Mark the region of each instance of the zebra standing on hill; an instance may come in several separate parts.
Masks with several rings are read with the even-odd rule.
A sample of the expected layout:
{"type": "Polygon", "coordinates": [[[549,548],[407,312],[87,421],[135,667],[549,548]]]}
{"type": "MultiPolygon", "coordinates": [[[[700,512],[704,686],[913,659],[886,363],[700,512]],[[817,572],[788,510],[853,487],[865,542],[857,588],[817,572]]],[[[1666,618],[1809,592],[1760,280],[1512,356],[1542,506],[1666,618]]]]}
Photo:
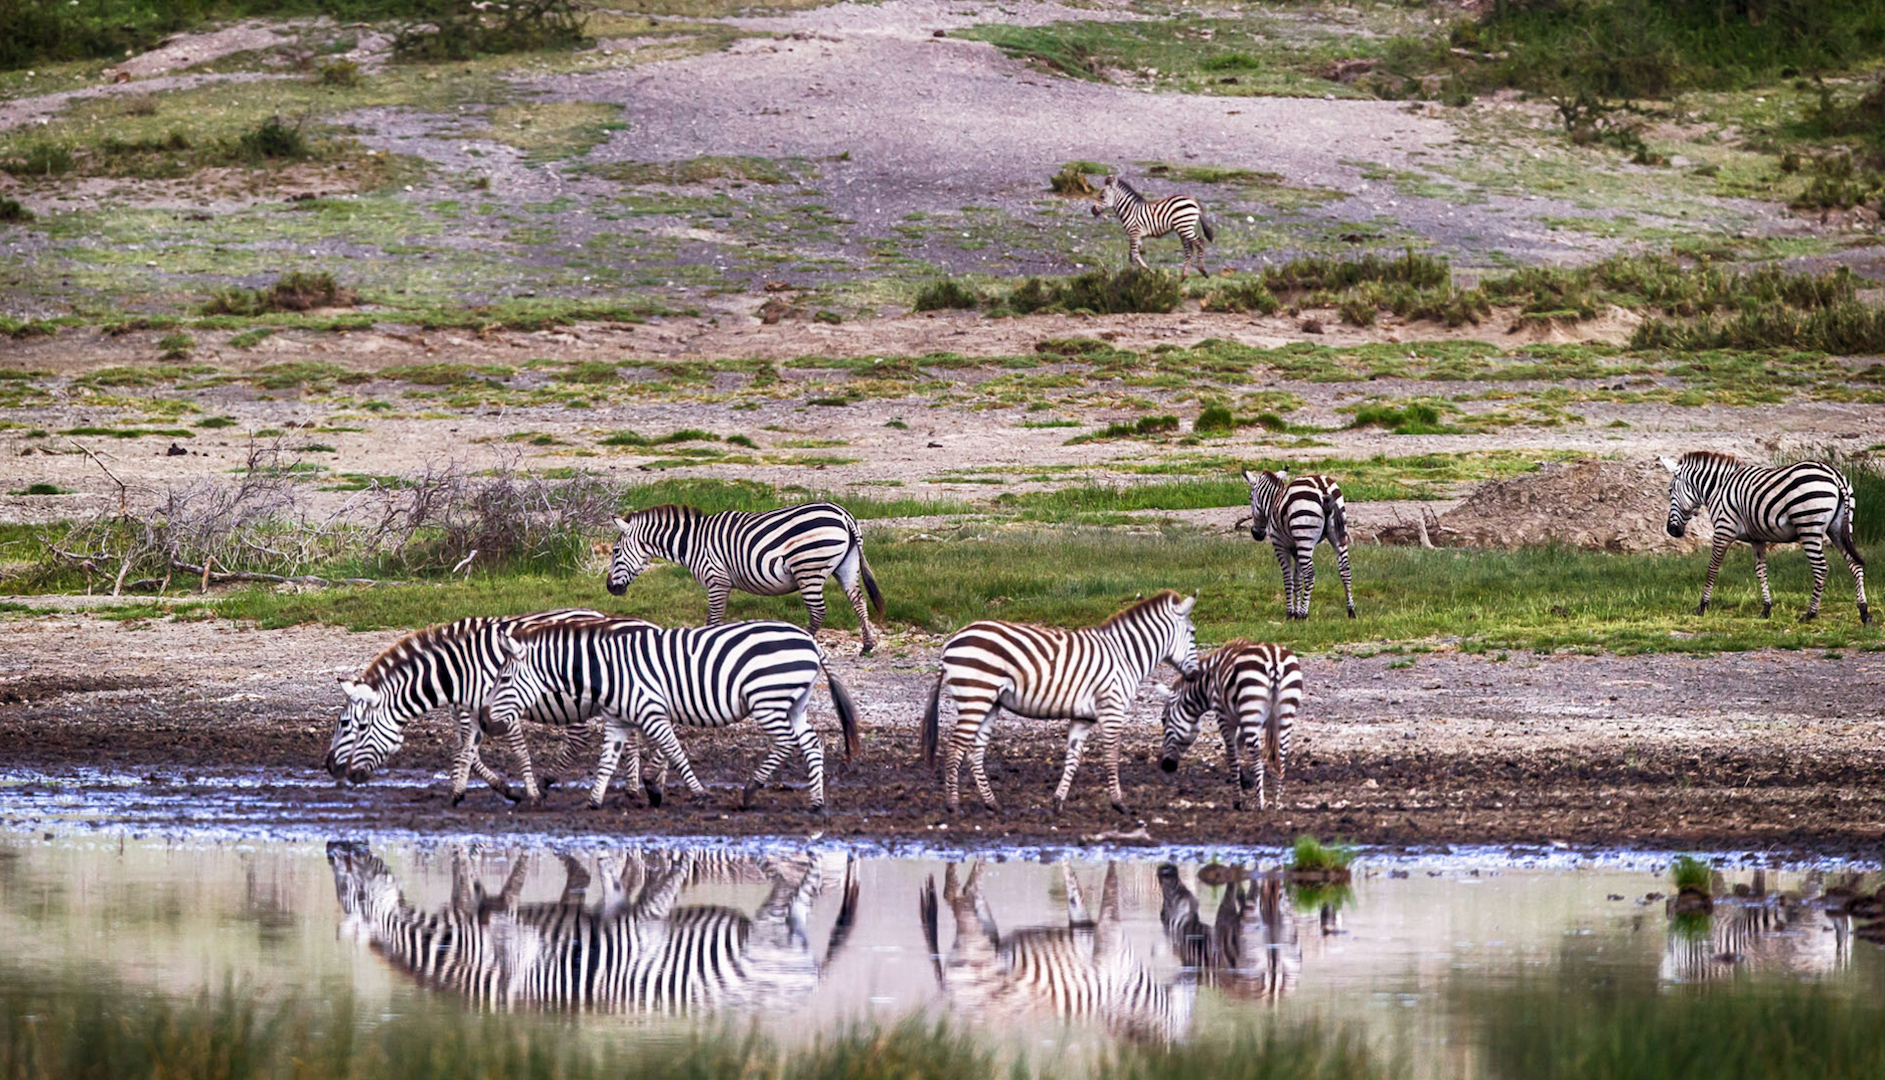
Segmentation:
{"type": "MultiPolygon", "coordinates": [[[[489,697],[489,725],[521,747],[518,719],[529,702],[550,694],[594,705],[605,719],[604,742],[589,805],[600,808],[625,744],[637,728],[677,772],[693,795],[706,794],[679,742],[674,725],[725,727],[751,717],[773,738],[772,748],[743,791],[741,806],[746,809],[795,747],[807,764],[811,808],[822,811],[825,800],[823,747],[804,713],[819,675],[824,672],[844,736],[847,761],[858,747],[857,710],[842,683],[827,669],[824,655],[810,633],[790,624],[770,621],[741,622],[706,628],[661,628],[637,620],[597,619],[527,624],[500,639],[509,656],[489,697]]],[[[522,757],[526,795],[533,802],[539,797],[526,753],[522,757]]]]}
{"type": "Polygon", "coordinates": [[[983,765],[996,714],[1002,706],[1024,718],[1069,720],[1066,764],[1052,801],[1055,814],[1063,808],[1090,732],[1098,725],[1108,766],[1112,807],[1127,813],[1119,778],[1119,751],[1126,712],[1148,674],[1163,661],[1190,675],[1198,664],[1191,612],[1197,600],[1165,589],[1094,626],[1071,630],[990,620],[974,622],[957,631],[944,645],[941,667],[924,716],[922,741],[926,762],[934,763],[940,739],[940,696],[946,687],[956,704],[958,714],[944,761],[945,798],[951,813],[959,809],[959,776],[962,759],[967,754],[977,788],[987,809],[1000,810],[983,765]]]}
{"type": "MultiPolygon", "coordinates": [[[[599,612],[581,609],[561,609],[517,616],[468,618],[418,631],[401,638],[371,661],[359,679],[339,679],[347,699],[325,755],[324,767],[334,778],[362,784],[403,744],[405,723],[436,708],[446,707],[452,713],[456,740],[451,783],[454,806],[463,798],[473,771],[512,802],[520,798],[483,760],[478,751],[480,728],[471,720],[483,705],[507,656],[497,643],[507,628],[541,622],[605,617],[599,612]]],[[[560,773],[587,744],[588,720],[594,710],[566,697],[552,695],[531,701],[526,716],[532,722],[563,727],[564,737],[556,767],[560,773]]]]}
{"type": "Polygon", "coordinates": [[[872,608],[883,618],[884,600],[864,556],[860,528],[851,513],[831,502],[816,502],[759,513],[732,511],[708,514],[691,507],[661,504],[615,519],[620,534],[612,550],[606,584],[609,592],[620,597],[655,556],[684,565],[708,591],[708,627],[724,623],[730,590],[735,589],[767,597],[799,592],[809,612],[811,632],[817,633],[825,618],[824,581],[835,574],[859,618],[863,655],[869,655],[875,643],[860,584],[868,591],[872,608]]]}
{"type": "Polygon", "coordinates": [[[1744,465],[1731,455],[1697,450],[1678,459],[1660,459],[1672,475],[1667,530],[1672,537],[1683,537],[1689,518],[1705,505],[1713,522],[1712,552],[1697,615],[1705,614],[1727,549],[1739,539],[1753,548],[1765,619],[1771,615],[1772,603],[1766,571],[1767,547],[1774,543],[1798,542],[1806,554],[1814,576],[1813,594],[1801,622],[1817,617],[1829,569],[1823,547],[1829,539],[1841,551],[1853,576],[1862,624],[1871,622],[1864,586],[1864,563],[1852,538],[1854,495],[1850,483],[1834,466],[1808,460],[1779,468],[1744,465]]]}
{"type": "Polygon", "coordinates": [[[1285,646],[1236,640],[1225,644],[1200,658],[1197,675],[1185,677],[1167,696],[1163,717],[1164,740],[1160,768],[1169,774],[1176,771],[1181,756],[1197,739],[1204,714],[1215,711],[1233,786],[1233,809],[1243,809],[1243,792],[1255,788],[1257,809],[1266,809],[1265,774],[1274,776],[1279,802],[1290,738],[1302,697],[1303,681],[1297,656],[1285,646]]]}
{"type": "Polygon", "coordinates": [[[1091,208],[1092,216],[1100,217],[1110,210],[1125,229],[1129,240],[1129,265],[1149,269],[1142,255],[1142,240],[1178,232],[1184,247],[1185,257],[1181,267],[1181,281],[1194,260],[1202,277],[1210,275],[1204,264],[1206,242],[1215,240],[1215,232],[1196,199],[1185,194],[1150,201],[1124,180],[1108,174],[1091,208]]]}
{"type": "Polygon", "coordinates": [[[1284,575],[1287,618],[1307,620],[1315,576],[1314,549],[1325,539],[1335,551],[1346,598],[1348,618],[1356,617],[1348,549],[1344,499],[1339,485],[1332,477],[1310,474],[1291,478],[1286,470],[1252,472],[1246,469],[1241,473],[1249,486],[1251,513],[1251,536],[1258,543],[1269,537],[1284,575]]]}
{"type": "Polygon", "coordinates": [[[1070,866],[1063,864],[1068,925],[1021,928],[1001,935],[979,887],[984,864],[977,862],[962,881],[954,862],[946,866],[942,898],[953,917],[955,937],[946,956],[940,948],[941,909],[933,876],[919,893],[919,914],[936,978],[952,1008],[986,1022],[1012,1023],[1037,1018],[1098,1025],[1112,1035],[1145,1042],[1174,1042],[1188,1034],[1196,991],[1196,980],[1182,974],[1166,983],[1156,980],[1135,954],[1121,921],[1120,888],[1116,864],[1107,864],[1097,920],[1088,911],[1079,880],[1070,866]]]}

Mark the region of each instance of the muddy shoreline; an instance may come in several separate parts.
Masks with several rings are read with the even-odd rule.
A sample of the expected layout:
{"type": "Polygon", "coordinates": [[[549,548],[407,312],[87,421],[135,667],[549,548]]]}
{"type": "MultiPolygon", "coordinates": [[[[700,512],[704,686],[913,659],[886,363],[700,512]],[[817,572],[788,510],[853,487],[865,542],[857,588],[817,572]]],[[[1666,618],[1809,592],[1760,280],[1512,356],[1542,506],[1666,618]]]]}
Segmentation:
{"type": "MultiPolygon", "coordinates": [[[[755,810],[738,810],[738,787],[764,750],[757,728],[683,734],[710,793],[699,799],[674,791],[659,810],[616,790],[605,810],[585,810],[580,781],[553,789],[542,808],[515,807],[480,786],[456,809],[446,802],[444,722],[435,716],[415,722],[387,777],[360,788],[336,788],[318,768],[340,700],[333,677],[356,669],[394,635],[311,628],[253,632],[216,620],[131,626],[77,614],[4,623],[0,667],[0,773],[37,775],[0,791],[0,805],[16,823],[55,819],[74,803],[147,829],[231,826],[489,835],[823,836],[973,847],[1011,845],[1283,845],[1302,832],[1389,847],[1520,844],[1877,858],[1885,853],[1885,727],[1878,698],[1861,692],[1885,675],[1885,654],[1863,653],[1840,659],[1774,651],[1711,656],[1421,656],[1411,669],[1397,656],[1308,658],[1306,700],[1280,809],[1231,811],[1219,751],[1202,740],[1174,777],[1157,770],[1155,708],[1142,700],[1120,765],[1131,816],[1106,806],[1102,760],[1090,750],[1065,813],[1055,819],[1046,806],[1063,757],[1064,727],[1005,719],[990,753],[990,775],[1007,809],[946,814],[935,772],[921,764],[917,724],[934,651],[911,641],[864,660],[845,634],[821,634],[863,711],[864,753],[835,772],[825,816],[808,812],[798,776],[761,794],[755,810]],[[142,778],[129,786],[99,780],[100,773],[142,778]]],[[[820,693],[813,717],[836,747],[835,719],[820,693]]]]}

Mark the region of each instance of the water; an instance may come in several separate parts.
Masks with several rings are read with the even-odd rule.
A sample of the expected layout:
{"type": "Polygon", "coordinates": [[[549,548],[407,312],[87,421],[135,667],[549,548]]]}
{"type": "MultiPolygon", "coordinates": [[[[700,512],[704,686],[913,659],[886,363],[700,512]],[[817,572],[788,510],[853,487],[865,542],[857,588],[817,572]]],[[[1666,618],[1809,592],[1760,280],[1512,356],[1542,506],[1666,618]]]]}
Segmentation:
{"type": "Polygon", "coordinates": [[[1885,952],[1853,936],[1854,923],[1823,896],[1829,887],[1877,888],[1877,875],[1831,868],[1733,869],[1720,884],[1749,894],[1700,917],[1675,918],[1647,894],[1669,889],[1650,858],[1514,860],[1491,855],[1368,860],[1348,891],[1299,889],[1271,871],[1276,858],[1246,852],[1249,869],[1079,852],[957,861],[790,842],[728,846],[487,847],[405,838],[343,842],[180,835],[158,838],[71,824],[0,830],[0,969],[46,980],[106,978],[137,991],[186,997],[236,984],[254,995],[344,1000],[374,1019],[494,1009],[572,1014],[576,1031],[659,1039],[701,1021],[751,1022],[788,1044],[855,1019],[891,1021],[914,1012],[952,1015],[1029,1054],[1079,1060],[1120,1040],[1190,1042],[1263,1019],[1333,1019],[1360,1025],[1372,1043],[1405,1055],[1422,1075],[1475,1075],[1475,1011],[1501,991],[1548,985],[1644,997],[1697,992],[1692,985],[1813,983],[1836,995],[1874,996],[1885,983],[1885,952]],[[445,941],[470,960],[462,972],[438,967],[419,940],[445,941]],[[726,976],[709,979],[700,958],[717,948],[726,976]],[[570,976],[580,971],[621,973],[615,981],[570,976]]]}

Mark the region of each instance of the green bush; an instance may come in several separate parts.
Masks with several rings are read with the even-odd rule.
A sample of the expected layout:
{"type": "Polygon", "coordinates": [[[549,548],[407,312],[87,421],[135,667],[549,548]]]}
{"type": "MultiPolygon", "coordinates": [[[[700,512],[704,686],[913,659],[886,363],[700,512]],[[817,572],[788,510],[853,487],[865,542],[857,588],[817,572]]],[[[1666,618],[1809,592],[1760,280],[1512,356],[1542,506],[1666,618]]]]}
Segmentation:
{"type": "Polygon", "coordinates": [[[1236,418],[1230,408],[1220,403],[1213,403],[1203,406],[1193,426],[1193,432],[1201,434],[1228,434],[1236,429],[1236,418]]]}
{"type": "Polygon", "coordinates": [[[309,156],[309,147],[299,122],[293,128],[283,123],[280,116],[269,119],[256,128],[237,136],[233,148],[233,156],[252,163],[268,160],[298,160],[309,156]]]}
{"type": "Polygon", "coordinates": [[[929,283],[919,289],[912,310],[921,311],[956,309],[972,309],[981,305],[983,298],[973,286],[962,284],[951,278],[945,278],[929,283]]]}
{"type": "Polygon", "coordinates": [[[1266,268],[1262,276],[1263,285],[1272,291],[1345,289],[1367,282],[1396,282],[1424,288],[1446,285],[1451,281],[1449,261],[1407,250],[1398,258],[1386,258],[1371,252],[1358,259],[1340,259],[1325,257],[1310,257],[1294,260],[1280,267],[1266,268]]]}
{"type": "Polygon", "coordinates": [[[504,4],[487,4],[474,0],[409,0],[407,16],[393,34],[394,57],[410,61],[466,60],[479,55],[576,48],[587,44],[586,17],[575,0],[512,0],[504,4]]]}
{"type": "Polygon", "coordinates": [[[69,148],[59,144],[41,141],[28,145],[21,157],[5,160],[0,166],[13,175],[23,177],[42,177],[62,174],[71,171],[75,166],[75,160],[69,148]]]}
{"type": "Polygon", "coordinates": [[[173,361],[187,359],[196,342],[189,334],[178,332],[167,335],[159,340],[157,344],[163,359],[173,361]]]}
{"type": "Polygon", "coordinates": [[[1199,300],[1201,309],[1214,312],[1274,314],[1282,304],[1261,278],[1222,278],[1210,285],[1194,287],[1191,294],[1199,300]]]}
{"type": "Polygon", "coordinates": [[[1056,305],[1070,311],[1090,311],[1096,314],[1170,313],[1181,301],[1178,277],[1163,272],[1130,268],[1119,272],[1095,270],[1077,276],[1063,283],[1056,298],[1056,305]]]}
{"type": "Polygon", "coordinates": [[[35,215],[17,200],[9,197],[0,197],[0,222],[15,223],[34,221],[35,215]]]}
{"type": "Polygon", "coordinates": [[[258,289],[230,289],[214,295],[204,304],[203,314],[215,315],[255,316],[273,312],[304,311],[316,308],[353,306],[358,298],[352,290],[340,285],[330,272],[293,271],[283,275],[270,287],[258,289]]]}
{"type": "Polygon", "coordinates": [[[1296,837],[1288,869],[1293,872],[1317,873],[1348,869],[1355,857],[1355,850],[1351,847],[1340,843],[1324,844],[1313,836],[1305,834],[1296,837]]]}
{"type": "Polygon", "coordinates": [[[357,86],[361,81],[359,65],[355,61],[343,60],[335,60],[322,65],[318,70],[317,80],[321,85],[347,88],[357,86]]]}
{"type": "Polygon", "coordinates": [[[1089,174],[1096,172],[1102,173],[1107,170],[1090,168],[1091,163],[1083,162],[1072,162],[1064,165],[1050,180],[1050,188],[1056,195],[1079,197],[1092,197],[1098,193],[1088,179],[1089,174]]]}
{"type": "Polygon", "coordinates": [[[1679,891],[1694,891],[1707,893],[1711,890],[1712,871],[1708,863],[1685,854],[1674,859],[1670,870],[1673,886],[1679,891]]]}
{"type": "Polygon", "coordinates": [[[1399,404],[1376,402],[1364,403],[1354,407],[1350,428],[1360,428],[1374,426],[1385,428],[1398,435],[1437,434],[1457,433],[1459,429],[1443,422],[1441,406],[1433,402],[1411,401],[1399,404]]]}

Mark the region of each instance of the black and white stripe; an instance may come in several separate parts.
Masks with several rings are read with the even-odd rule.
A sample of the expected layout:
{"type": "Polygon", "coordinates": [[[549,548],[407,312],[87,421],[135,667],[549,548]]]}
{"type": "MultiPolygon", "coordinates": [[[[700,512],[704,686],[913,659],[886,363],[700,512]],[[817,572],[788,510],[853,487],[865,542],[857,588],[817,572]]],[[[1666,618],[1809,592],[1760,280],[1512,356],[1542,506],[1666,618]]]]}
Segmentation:
{"type": "Polygon", "coordinates": [[[982,801],[991,811],[1000,809],[983,767],[996,713],[1004,707],[1021,717],[1070,721],[1065,768],[1052,800],[1056,814],[1065,803],[1089,734],[1097,724],[1106,756],[1113,808],[1126,812],[1117,765],[1126,714],[1145,679],[1163,661],[1189,674],[1198,668],[1191,612],[1197,600],[1166,590],[1117,614],[1098,625],[1072,630],[990,620],[971,623],[952,635],[944,645],[941,667],[924,716],[923,745],[926,761],[934,763],[940,740],[940,699],[945,688],[956,703],[958,713],[944,762],[944,791],[949,810],[959,809],[959,767],[966,754],[982,801]]]}
{"type": "MultiPolygon", "coordinates": [[[[330,775],[356,784],[365,782],[403,743],[404,725],[412,719],[436,708],[448,708],[453,718],[456,741],[451,782],[453,804],[463,798],[472,770],[510,799],[518,798],[477,752],[481,729],[471,722],[484,703],[508,654],[499,649],[499,639],[507,628],[538,622],[601,618],[603,613],[581,609],[562,609],[515,616],[467,618],[408,634],[371,661],[359,679],[339,679],[347,698],[323,762],[330,775]]],[[[565,697],[551,696],[529,702],[525,715],[532,722],[560,726],[565,734],[558,762],[566,766],[571,752],[580,752],[587,744],[587,720],[594,710],[565,697]]]]}
{"type": "Polygon", "coordinates": [[[771,877],[772,890],[753,917],[731,907],[677,904],[690,876],[691,858],[685,852],[651,875],[630,874],[641,862],[602,868],[602,902],[591,907],[584,896],[591,876],[574,858],[562,855],[568,878],[558,903],[520,904],[528,863],[520,856],[498,896],[486,898],[461,851],[454,856],[452,902],[434,913],[413,910],[386,865],[362,845],[332,843],[327,847],[346,932],[427,987],[458,994],[485,1008],[574,1010],[668,1016],[724,1012],[760,1013],[803,1008],[826,968],[842,948],[855,919],[859,891],[853,862],[847,861],[843,902],[822,960],[812,953],[806,928],[824,876],[771,877]]]}
{"type": "Polygon", "coordinates": [[[1267,808],[1265,776],[1273,776],[1279,802],[1290,738],[1303,693],[1303,681],[1297,656],[1285,646],[1241,640],[1230,641],[1200,658],[1197,675],[1184,678],[1168,695],[1163,716],[1164,733],[1161,769],[1175,773],[1182,754],[1197,740],[1204,714],[1215,712],[1223,741],[1233,789],[1233,808],[1243,809],[1242,793],[1255,788],[1257,809],[1267,808]]]}
{"type": "Polygon", "coordinates": [[[1297,988],[1302,965],[1302,951],[1298,931],[1280,880],[1272,874],[1252,879],[1242,874],[1225,886],[1212,924],[1206,925],[1200,916],[1200,901],[1170,862],[1157,870],[1162,895],[1161,918],[1170,943],[1181,965],[1198,970],[1202,981],[1234,998],[1274,1003],[1297,988]]]}
{"type": "Polygon", "coordinates": [[[1142,255],[1142,240],[1178,232],[1186,254],[1181,267],[1181,279],[1185,276],[1194,260],[1201,275],[1209,276],[1204,264],[1206,243],[1215,239],[1215,232],[1195,198],[1184,194],[1150,201],[1124,180],[1108,175],[1091,208],[1093,216],[1100,217],[1110,210],[1125,229],[1129,240],[1129,265],[1149,269],[1142,255]]]}
{"type": "Polygon", "coordinates": [[[1766,571],[1767,547],[1775,543],[1798,542],[1806,554],[1814,576],[1813,594],[1801,622],[1817,617],[1828,572],[1824,548],[1829,539],[1842,553],[1854,579],[1861,622],[1871,622],[1864,586],[1864,563],[1852,538],[1854,495],[1850,483],[1834,466],[1812,460],[1775,468],[1743,464],[1730,455],[1697,450],[1662,462],[1672,474],[1667,532],[1678,538],[1685,533],[1688,519],[1704,506],[1709,510],[1713,526],[1712,552],[1697,615],[1707,610],[1723,559],[1732,542],[1745,541],[1753,548],[1765,619],[1771,615],[1772,603],[1766,571]]]}
{"type": "Polygon", "coordinates": [[[940,948],[940,907],[933,877],[919,895],[919,912],[937,980],[952,1008],[984,1022],[1005,1025],[1034,1020],[1097,1025],[1115,1036],[1145,1042],[1173,1042],[1188,1034],[1196,993],[1196,980],[1184,973],[1169,982],[1159,982],[1134,953],[1120,919],[1120,890],[1116,865],[1107,866],[1097,920],[1088,911],[1077,875],[1064,864],[1069,925],[1033,927],[1000,934],[980,889],[983,864],[977,863],[962,881],[954,863],[946,866],[943,896],[953,918],[955,937],[947,955],[940,948]]]}
{"type": "Polygon", "coordinates": [[[874,637],[860,585],[869,593],[871,607],[882,617],[884,600],[865,559],[859,525],[849,512],[830,502],[816,502],[759,513],[734,511],[706,514],[692,507],[662,504],[616,519],[619,535],[612,550],[606,588],[619,597],[655,556],[684,565],[708,591],[708,626],[724,623],[730,590],[735,589],[768,597],[799,592],[808,610],[812,633],[820,629],[825,618],[824,582],[835,575],[853,606],[860,624],[864,655],[872,652],[874,637]]]}
{"type": "MultiPolygon", "coordinates": [[[[819,675],[825,674],[844,735],[847,758],[857,750],[857,711],[842,683],[827,670],[823,653],[808,631],[782,622],[752,621],[705,628],[662,628],[635,620],[597,619],[523,625],[500,643],[510,655],[489,698],[490,728],[515,736],[517,715],[536,697],[552,693],[594,706],[605,720],[604,744],[589,803],[600,807],[623,748],[634,731],[640,731],[698,796],[706,793],[679,743],[674,726],[724,727],[752,717],[772,738],[771,749],[743,792],[742,806],[751,806],[754,796],[795,748],[807,764],[811,806],[821,810],[825,801],[823,743],[804,714],[819,675]]],[[[537,794],[527,757],[523,760],[526,797],[535,801],[537,794]]]]}
{"type": "Polygon", "coordinates": [[[1345,517],[1345,503],[1339,484],[1330,477],[1312,474],[1291,478],[1286,471],[1242,471],[1249,488],[1253,540],[1270,539],[1284,577],[1287,618],[1307,619],[1315,575],[1314,550],[1325,539],[1336,552],[1349,618],[1356,617],[1345,517]]]}

